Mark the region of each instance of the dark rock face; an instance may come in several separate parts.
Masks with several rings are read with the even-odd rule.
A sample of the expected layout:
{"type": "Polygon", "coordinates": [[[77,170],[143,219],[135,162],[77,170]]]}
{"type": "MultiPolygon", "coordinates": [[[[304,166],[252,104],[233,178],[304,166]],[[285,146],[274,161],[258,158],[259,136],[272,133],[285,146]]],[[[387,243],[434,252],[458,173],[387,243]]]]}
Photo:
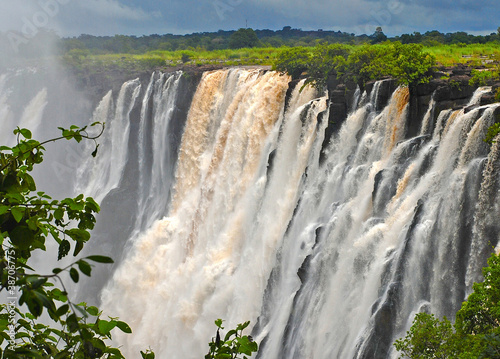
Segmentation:
{"type": "Polygon", "coordinates": [[[111,70],[104,69],[100,72],[94,73],[89,73],[84,71],[78,72],[75,76],[75,81],[77,88],[85,92],[92,103],[97,104],[108,91],[112,90],[114,94],[118,93],[123,83],[132,79],[139,78],[143,87],[147,87],[149,81],[151,77],[152,72],[174,72],[180,70],[185,72],[188,78],[192,77],[199,80],[204,72],[223,68],[220,66],[205,65],[207,66],[186,66],[163,68],[159,68],[151,70],[138,71],[116,70],[111,70]]]}
{"type": "MultiPolygon", "coordinates": [[[[434,78],[430,81],[410,89],[410,105],[406,128],[405,138],[411,138],[419,134],[423,119],[428,110],[431,99],[435,101],[434,110],[431,114],[430,123],[435,123],[437,117],[442,110],[464,108],[478,86],[470,85],[472,68],[465,65],[458,65],[452,68],[442,68],[434,73],[434,78]]],[[[352,105],[356,84],[344,84],[336,80],[329,80],[328,85],[328,94],[330,101],[329,125],[326,131],[324,146],[329,142],[331,137],[340,127],[347,117],[352,105]]],[[[383,82],[379,90],[375,106],[378,111],[382,110],[388,102],[397,85],[396,80],[388,79],[383,82]]],[[[486,105],[497,101],[495,95],[500,87],[500,83],[492,83],[492,91],[481,98],[479,105],[486,105]]],[[[373,90],[375,82],[367,83],[364,89],[369,96],[373,90]]]]}

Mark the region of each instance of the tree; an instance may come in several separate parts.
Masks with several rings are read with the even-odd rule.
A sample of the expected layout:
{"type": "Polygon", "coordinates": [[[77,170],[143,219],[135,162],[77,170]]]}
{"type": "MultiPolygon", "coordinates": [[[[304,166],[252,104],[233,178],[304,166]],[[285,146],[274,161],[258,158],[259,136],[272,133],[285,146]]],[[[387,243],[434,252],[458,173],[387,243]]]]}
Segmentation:
{"type": "Polygon", "coordinates": [[[423,51],[423,46],[419,44],[410,44],[404,45],[398,42],[395,42],[390,45],[392,49],[393,66],[389,69],[389,75],[397,79],[400,84],[410,87],[410,90],[420,83],[428,83],[432,76],[432,71],[436,61],[434,56],[423,51]]]}
{"type": "Polygon", "coordinates": [[[374,33],[370,36],[372,39],[371,43],[374,44],[380,43],[385,41],[387,40],[387,36],[383,33],[382,27],[378,26],[380,27],[377,27],[374,33]]]}
{"type": "Polygon", "coordinates": [[[393,62],[390,56],[391,51],[389,47],[385,45],[364,45],[356,47],[348,56],[346,70],[344,76],[358,84],[362,89],[368,81],[382,78],[389,75],[391,71],[389,68],[393,62]]]}
{"type": "Polygon", "coordinates": [[[314,86],[321,90],[325,88],[330,77],[336,78],[345,72],[346,63],[349,53],[349,49],[347,46],[339,44],[332,44],[330,45],[325,42],[318,43],[314,49],[313,54],[308,66],[308,82],[314,83],[314,86]]]}
{"type": "Polygon", "coordinates": [[[465,359],[480,358],[500,358],[500,256],[493,253],[488,262],[488,266],[483,269],[484,281],[473,285],[473,291],[462,305],[456,316],[456,320],[453,326],[445,317],[442,321],[429,314],[423,313],[417,314],[411,328],[407,333],[405,337],[396,341],[395,348],[402,353],[401,358],[461,358],[465,359]]]}
{"type": "Polygon", "coordinates": [[[288,48],[280,52],[273,66],[274,70],[285,72],[289,74],[293,79],[298,79],[302,73],[308,69],[309,63],[311,61],[310,50],[304,47],[294,47],[292,48],[288,48]]]}
{"type": "Polygon", "coordinates": [[[445,318],[441,321],[431,314],[423,313],[418,313],[415,317],[412,326],[405,337],[395,341],[395,348],[403,354],[402,358],[451,358],[455,353],[455,348],[449,345],[454,334],[452,324],[445,318]]]}
{"type": "Polygon", "coordinates": [[[455,327],[458,333],[468,335],[482,335],[498,331],[500,324],[500,256],[494,254],[488,260],[488,266],[482,269],[484,280],[485,281],[473,284],[473,291],[462,305],[460,310],[457,313],[455,327]]]}
{"type": "MultiPolygon", "coordinates": [[[[127,324],[114,318],[103,318],[99,309],[86,303],[74,304],[69,297],[63,279],[66,274],[75,282],[79,281],[80,273],[90,277],[93,263],[113,263],[110,258],[103,256],[90,256],[77,260],[63,268],[54,268],[50,274],[38,274],[30,267],[32,254],[35,250],[46,251],[46,241],[52,238],[58,245],[57,259],[61,259],[73,251],[73,256],[77,256],[88,241],[96,220],[94,215],[100,210],[99,206],[92,198],[81,195],[61,200],[54,200],[45,193],[37,190],[35,182],[30,173],[34,167],[42,162],[46,144],[58,140],[73,139],[79,142],[84,139],[95,140],[103,131],[93,137],[86,132],[87,127],[80,128],[73,126],[69,129],[62,129],[62,136],[43,142],[33,140],[30,130],[17,128],[14,132],[17,136],[17,144],[13,147],[0,146],[0,290],[8,295],[8,303],[0,304],[0,344],[5,343],[0,350],[0,357],[8,358],[123,358],[119,349],[107,345],[104,341],[111,338],[111,332],[115,327],[128,334],[132,331],[127,324]],[[45,312],[52,321],[52,325],[41,322],[40,318],[45,312]]],[[[97,145],[92,156],[97,153],[97,145]]]]}
{"type": "Polygon", "coordinates": [[[251,48],[257,46],[259,42],[259,40],[256,34],[253,29],[249,28],[245,29],[241,28],[233,33],[230,37],[228,45],[230,49],[247,48],[251,48]]]}

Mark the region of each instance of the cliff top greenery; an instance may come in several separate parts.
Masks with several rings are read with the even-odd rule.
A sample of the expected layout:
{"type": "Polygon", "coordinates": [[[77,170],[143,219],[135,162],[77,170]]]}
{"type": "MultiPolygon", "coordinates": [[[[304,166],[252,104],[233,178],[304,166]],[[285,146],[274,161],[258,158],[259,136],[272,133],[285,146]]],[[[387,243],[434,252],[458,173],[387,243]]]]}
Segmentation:
{"type": "Polygon", "coordinates": [[[156,34],[138,37],[121,35],[109,36],[94,36],[85,34],[70,38],[60,38],[52,32],[40,31],[27,43],[20,43],[14,50],[6,34],[0,34],[0,46],[15,51],[15,61],[9,56],[0,57],[0,68],[13,66],[32,61],[47,53],[47,43],[53,44],[56,51],[73,70],[97,71],[96,69],[117,69],[133,72],[139,70],[149,70],[160,67],[166,67],[214,65],[221,66],[250,65],[273,65],[277,57],[288,48],[297,47],[314,48],[318,43],[339,44],[351,47],[363,46],[385,42],[399,42],[403,44],[421,44],[425,51],[434,55],[438,64],[445,66],[467,63],[478,66],[500,59],[500,31],[484,36],[475,36],[465,32],[443,33],[434,30],[423,33],[404,34],[388,38],[378,26],[371,35],[356,35],[338,31],[305,31],[285,26],[281,31],[266,30],[240,29],[236,31],[225,31],[197,33],[182,35],[165,34],[161,35],[156,34]],[[19,57],[25,61],[19,62],[19,57]]]}

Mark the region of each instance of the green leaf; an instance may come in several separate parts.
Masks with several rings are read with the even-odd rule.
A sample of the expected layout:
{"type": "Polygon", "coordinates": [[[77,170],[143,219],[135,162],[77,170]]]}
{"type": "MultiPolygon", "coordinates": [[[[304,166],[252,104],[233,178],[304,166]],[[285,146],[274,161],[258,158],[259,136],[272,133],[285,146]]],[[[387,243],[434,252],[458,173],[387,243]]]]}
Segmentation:
{"type": "Polygon", "coordinates": [[[71,238],[77,242],[81,242],[83,243],[87,242],[90,238],[90,234],[88,231],[76,228],[72,228],[74,229],[65,230],[65,234],[69,235],[71,238]]]}
{"type": "Polygon", "coordinates": [[[30,175],[26,174],[24,177],[24,183],[29,190],[31,191],[35,191],[36,189],[36,185],[34,180],[30,175]]]}
{"type": "Polygon", "coordinates": [[[87,197],[86,204],[87,207],[94,212],[98,212],[97,213],[100,211],[100,207],[94,199],[90,197],[87,197]]]}
{"type": "Polygon", "coordinates": [[[84,244],[83,242],[77,242],[73,253],[73,256],[77,256],[83,248],[84,244]]]}
{"type": "Polygon", "coordinates": [[[103,335],[108,335],[112,329],[116,327],[117,326],[117,322],[113,320],[112,321],[100,320],[98,322],[98,326],[99,332],[103,335]]]}
{"type": "Polygon", "coordinates": [[[223,329],[225,329],[222,326],[223,320],[219,319],[217,319],[216,321],[215,319],[215,324],[218,328],[223,329]]]}
{"type": "Polygon", "coordinates": [[[126,323],[122,321],[117,321],[116,324],[117,326],[122,332],[130,334],[132,331],[129,325],[126,323]]]}
{"type": "Polygon", "coordinates": [[[242,337],[235,340],[240,344],[239,350],[238,348],[239,353],[242,353],[248,355],[252,355],[252,352],[257,351],[258,347],[256,343],[252,341],[246,336],[242,337]]]}
{"type": "Polygon", "coordinates": [[[78,266],[81,272],[90,277],[91,276],[91,272],[92,268],[91,267],[88,263],[83,260],[79,260],[77,263],[78,266]]]}
{"type": "Polygon", "coordinates": [[[54,289],[50,291],[51,295],[54,299],[62,302],[66,302],[67,300],[67,294],[66,292],[62,292],[59,288],[54,288],[54,289]]]}
{"type": "Polygon", "coordinates": [[[90,306],[86,308],[86,309],[88,313],[89,314],[93,316],[98,316],[99,314],[99,309],[97,307],[93,306],[90,306]]]}
{"type": "Polygon", "coordinates": [[[32,282],[31,283],[31,289],[36,289],[40,287],[47,282],[47,278],[40,278],[32,282]]]}
{"type": "Polygon", "coordinates": [[[9,206],[1,205],[0,206],[0,215],[2,215],[6,213],[7,213],[10,208],[9,206]]]}
{"type": "Polygon", "coordinates": [[[11,213],[18,224],[21,221],[24,215],[25,211],[25,209],[20,207],[15,207],[11,208],[11,213]]]}
{"type": "Polygon", "coordinates": [[[58,220],[62,220],[64,216],[64,210],[61,208],[57,208],[54,212],[54,218],[58,220]]]}
{"type": "Polygon", "coordinates": [[[72,314],[67,318],[66,323],[70,332],[72,333],[77,331],[79,327],[79,324],[77,318],[75,314],[72,314]]]}
{"type": "Polygon", "coordinates": [[[248,320],[247,322],[240,324],[238,324],[237,329],[239,331],[241,331],[248,327],[248,326],[250,323],[248,320]]]}
{"type": "Polygon", "coordinates": [[[145,352],[142,351],[140,352],[143,359],[155,359],[155,355],[154,352],[149,351],[145,352]]]}
{"type": "Polygon", "coordinates": [[[74,307],[84,318],[88,317],[86,309],[84,308],[86,305],[86,303],[82,303],[75,306],[74,307]]]}
{"type": "Polygon", "coordinates": [[[228,341],[231,337],[232,336],[238,333],[237,332],[237,331],[233,329],[234,330],[230,330],[226,335],[224,339],[224,341],[228,341]]]}
{"type": "Polygon", "coordinates": [[[99,338],[95,338],[91,341],[94,348],[95,349],[99,352],[95,353],[99,356],[106,350],[106,346],[104,342],[100,339],[99,338]]]}
{"type": "Polygon", "coordinates": [[[123,358],[123,356],[119,349],[115,348],[106,348],[105,353],[108,353],[113,354],[113,355],[118,357],[119,358],[123,358]]]}
{"type": "Polygon", "coordinates": [[[62,240],[59,246],[58,253],[58,260],[59,260],[66,256],[69,252],[71,245],[70,247],[70,243],[68,240],[64,239],[65,240],[62,240]]]}
{"type": "Polygon", "coordinates": [[[32,134],[30,130],[24,128],[20,128],[22,129],[19,129],[19,133],[21,133],[21,135],[27,139],[31,139],[32,138],[32,134]]]}
{"type": "Polygon", "coordinates": [[[79,281],[79,276],[78,272],[75,268],[71,268],[70,271],[70,276],[72,280],[76,283],[79,281]]]}
{"type": "Polygon", "coordinates": [[[101,263],[114,263],[114,262],[110,257],[97,255],[94,255],[86,257],[86,259],[96,262],[101,263]]]}
{"type": "Polygon", "coordinates": [[[23,225],[17,225],[9,234],[12,244],[23,250],[28,250],[32,244],[34,240],[34,233],[27,226],[23,225]]]}
{"type": "Polygon", "coordinates": [[[57,309],[56,314],[59,318],[60,317],[68,312],[69,308],[69,305],[67,304],[65,304],[63,305],[57,309]]]}

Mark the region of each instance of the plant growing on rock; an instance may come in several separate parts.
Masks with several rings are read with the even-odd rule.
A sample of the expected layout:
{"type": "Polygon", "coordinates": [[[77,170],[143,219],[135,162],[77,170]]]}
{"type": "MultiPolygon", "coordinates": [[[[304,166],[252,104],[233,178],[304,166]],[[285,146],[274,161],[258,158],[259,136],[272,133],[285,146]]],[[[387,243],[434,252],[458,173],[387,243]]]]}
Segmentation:
{"type": "Polygon", "coordinates": [[[456,316],[456,321],[453,326],[446,318],[439,320],[430,314],[422,313],[417,314],[412,326],[405,337],[396,341],[394,345],[397,350],[402,353],[401,358],[458,358],[463,359],[496,358],[500,357],[500,256],[493,253],[488,262],[488,266],[483,269],[484,281],[473,284],[473,291],[462,305],[456,316]]]}
{"type": "Polygon", "coordinates": [[[273,69],[279,71],[288,73],[292,78],[294,80],[299,78],[302,73],[308,69],[311,59],[310,50],[304,47],[293,47],[295,48],[290,48],[283,51],[278,55],[275,64],[273,65],[273,69]]]}

